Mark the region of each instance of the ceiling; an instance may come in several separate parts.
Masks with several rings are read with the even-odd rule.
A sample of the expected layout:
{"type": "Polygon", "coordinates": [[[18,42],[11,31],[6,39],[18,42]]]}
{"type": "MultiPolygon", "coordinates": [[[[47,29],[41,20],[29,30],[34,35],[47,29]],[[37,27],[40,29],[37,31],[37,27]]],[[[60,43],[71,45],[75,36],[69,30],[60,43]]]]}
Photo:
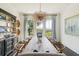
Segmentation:
{"type": "MultiPolygon", "coordinates": [[[[9,3],[9,5],[13,7],[18,11],[16,12],[23,13],[31,13],[38,12],[40,8],[40,4],[38,3],[9,3]]],[[[58,13],[71,4],[65,3],[42,3],[41,6],[41,10],[47,13],[58,13]]]]}

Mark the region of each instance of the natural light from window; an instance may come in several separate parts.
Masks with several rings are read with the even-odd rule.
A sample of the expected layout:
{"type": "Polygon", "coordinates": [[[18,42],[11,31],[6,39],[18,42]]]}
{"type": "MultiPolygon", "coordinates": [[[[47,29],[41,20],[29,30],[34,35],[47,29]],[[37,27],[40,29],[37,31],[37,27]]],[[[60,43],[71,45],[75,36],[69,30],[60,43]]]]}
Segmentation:
{"type": "MultiPolygon", "coordinates": [[[[46,26],[47,31],[48,30],[52,30],[52,20],[48,19],[50,20],[46,20],[45,24],[46,26]]],[[[43,29],[43,22],[36,27],[38,29],[43,29]]]]}
{"type": "Polygon", "coordinates": [[[46,20],[46,29],[51,30],[52,28],[52,20],[46,20]]]}

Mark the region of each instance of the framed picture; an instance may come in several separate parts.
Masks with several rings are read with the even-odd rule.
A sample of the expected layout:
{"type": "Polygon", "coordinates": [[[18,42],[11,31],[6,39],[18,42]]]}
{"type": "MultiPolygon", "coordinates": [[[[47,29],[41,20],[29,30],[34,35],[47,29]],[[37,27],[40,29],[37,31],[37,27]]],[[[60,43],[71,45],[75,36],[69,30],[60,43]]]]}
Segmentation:
{"type": "Polygon", "coordinates": [[[67,34],[74,35],[79,35],[79,14],[74,16],[73,16],[65,19],[65,31],[67,34]]]}

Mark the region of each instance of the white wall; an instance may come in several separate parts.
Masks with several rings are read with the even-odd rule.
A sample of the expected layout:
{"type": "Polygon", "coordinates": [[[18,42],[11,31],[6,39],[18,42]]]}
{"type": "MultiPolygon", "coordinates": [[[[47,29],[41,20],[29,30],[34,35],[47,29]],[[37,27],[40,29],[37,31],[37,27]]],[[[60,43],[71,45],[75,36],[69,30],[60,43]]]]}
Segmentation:
{"type": "Polygon", "coordinates": [[[60,33],[61,35],[60,28],[61,30],[60,25],[60,21],[61,23],[60,18],[60,13],[58,13],[56,17],[56,37],[57,41],[61,41],[61,38],[60,33]]]}
{"type": "Polygon", "coordinates": [[[70,17],[74,15],[79,14],[79,4],[72,4],[65,9],[63,9],[63,11],[61,13],[61,39],[64,45],[71,49],[72,50],[79,54],[79,36],[75,36],[66,34],[65,31],[65,20],[64,22],[65,18],[70,17]]]}

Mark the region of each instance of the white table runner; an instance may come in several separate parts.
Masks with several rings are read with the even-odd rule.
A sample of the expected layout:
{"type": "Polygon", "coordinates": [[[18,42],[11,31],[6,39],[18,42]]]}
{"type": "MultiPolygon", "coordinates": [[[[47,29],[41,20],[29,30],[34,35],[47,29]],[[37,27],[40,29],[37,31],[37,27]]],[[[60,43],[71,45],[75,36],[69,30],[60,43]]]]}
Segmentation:
{"type": "Polygon", "coordinates": [[[38,44],[38,40],[36,36],[34,36],[28,44],[21,54],[36,53],[48,53],[45,51],[49,51],[49,53],[57,54],[58,52],[55,48],[46,37],[42,37],[42,43],[40,44],[38,44]],[[37,52],[32,52],[35,50],[39,51],[37,52]]]}

